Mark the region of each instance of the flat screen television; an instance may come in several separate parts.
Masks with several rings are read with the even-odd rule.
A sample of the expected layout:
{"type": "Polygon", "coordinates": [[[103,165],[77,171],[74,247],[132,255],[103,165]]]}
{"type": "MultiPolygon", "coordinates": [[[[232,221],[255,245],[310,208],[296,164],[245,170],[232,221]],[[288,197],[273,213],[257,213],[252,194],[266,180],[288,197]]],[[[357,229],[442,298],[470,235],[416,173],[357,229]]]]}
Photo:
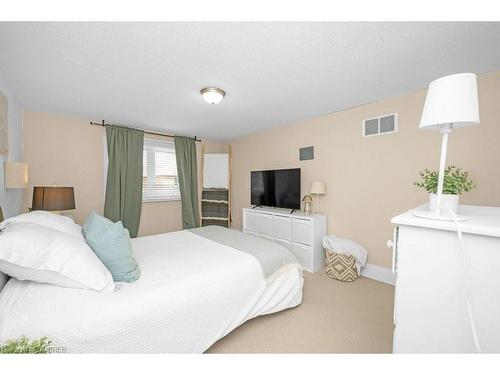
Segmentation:
{"type": "Polygon", "coordinates": [[[300,209],[301,184],[300,177],[300,168],[294,169],[283,169],[277,170],[251,171],[251,204],[255,206],[265,206],[292,209],[300,209]]]}

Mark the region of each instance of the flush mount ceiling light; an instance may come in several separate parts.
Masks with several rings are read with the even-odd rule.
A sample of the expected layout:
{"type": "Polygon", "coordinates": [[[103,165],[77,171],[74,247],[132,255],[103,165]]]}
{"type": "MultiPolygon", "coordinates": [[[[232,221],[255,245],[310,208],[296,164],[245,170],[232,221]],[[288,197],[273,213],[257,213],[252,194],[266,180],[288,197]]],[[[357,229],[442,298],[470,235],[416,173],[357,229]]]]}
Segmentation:
{"type": "Polygon", "coordinates": [[[207,103],[212,104],[216,104],[220,103],[223,99],[225,95],[225,93],[222,89],[214,87],[207,87],[200,90],[200,92],[203,98],[207,103]]]}

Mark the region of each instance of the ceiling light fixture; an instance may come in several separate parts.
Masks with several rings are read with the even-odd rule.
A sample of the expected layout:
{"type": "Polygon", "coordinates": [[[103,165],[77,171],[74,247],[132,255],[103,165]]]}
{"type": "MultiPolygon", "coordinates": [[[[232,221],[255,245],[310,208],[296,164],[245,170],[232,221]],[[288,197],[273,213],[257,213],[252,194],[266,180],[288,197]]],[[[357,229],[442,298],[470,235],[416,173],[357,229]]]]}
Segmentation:
{"type": "Polygon", "coordinates": [[[216,104],[220,103],[223,99],[225,95],[225,93],[222,89],[214,87],[207,87],[200,90],[200,92],[203,98],[207,103],[212,104],[216,104]]]}

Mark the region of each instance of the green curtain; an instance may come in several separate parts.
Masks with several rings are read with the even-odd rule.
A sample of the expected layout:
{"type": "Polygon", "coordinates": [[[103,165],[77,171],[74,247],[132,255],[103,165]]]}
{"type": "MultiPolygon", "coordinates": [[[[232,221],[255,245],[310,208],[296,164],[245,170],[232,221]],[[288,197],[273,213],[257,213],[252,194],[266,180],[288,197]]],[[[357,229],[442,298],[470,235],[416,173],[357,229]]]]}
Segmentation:
{"type": "Polygon", "coordinates": [[[200,223],[199,215],[198,196],[197,171],[197,157],[195,140],[191,138],[174,136],[175,145],[176,159],[178,175],[182,204],[182,221],[184,229],[199,227],[200,223]]]}
{"type": "Polygon", "coordinates": [[[142,203],[143,156],[144,131],[133,129],[110,125],[106,125],[106,130],[108,154],[108,168],[104,212],[104,216],[114,222],[121,221],[124,227],[128,229],[131,237],[133,238],[137,236],[140,219],[142,203]]]}

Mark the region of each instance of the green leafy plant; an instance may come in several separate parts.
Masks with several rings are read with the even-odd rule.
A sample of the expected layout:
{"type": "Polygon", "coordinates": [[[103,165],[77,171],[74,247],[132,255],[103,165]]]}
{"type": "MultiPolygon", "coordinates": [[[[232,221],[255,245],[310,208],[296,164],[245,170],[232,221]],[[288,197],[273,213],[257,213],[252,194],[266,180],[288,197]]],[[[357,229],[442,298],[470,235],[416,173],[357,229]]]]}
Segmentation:
{"type": "MultiPolygon", "coordinates": [[[[467,171],[463,171],[462,169],[455,166],[448,166],[445,170],[443,189],[443,194],[452,194],[459,195],[469,191],[476,187],[476,186],[470,178],[467,171]]],[[[425,169],[424,171],[418,172],[421,178],[421,182],[415,182],[414,185],[418,187],[423,188],[429,193],[437,193],[438,177],[438,172],[425,169]]]]}
{"type": "Polygon", "coordinates": [[[37,340],[30,341],[27,337],[23,336],[21,338],[14,340],[8,340],[4,345],[0,346],[0,353],[4,354],[21,353],[29,353],[38,354],[47,353],[48,348],[51,343],[45,336],[37,340]]]}

